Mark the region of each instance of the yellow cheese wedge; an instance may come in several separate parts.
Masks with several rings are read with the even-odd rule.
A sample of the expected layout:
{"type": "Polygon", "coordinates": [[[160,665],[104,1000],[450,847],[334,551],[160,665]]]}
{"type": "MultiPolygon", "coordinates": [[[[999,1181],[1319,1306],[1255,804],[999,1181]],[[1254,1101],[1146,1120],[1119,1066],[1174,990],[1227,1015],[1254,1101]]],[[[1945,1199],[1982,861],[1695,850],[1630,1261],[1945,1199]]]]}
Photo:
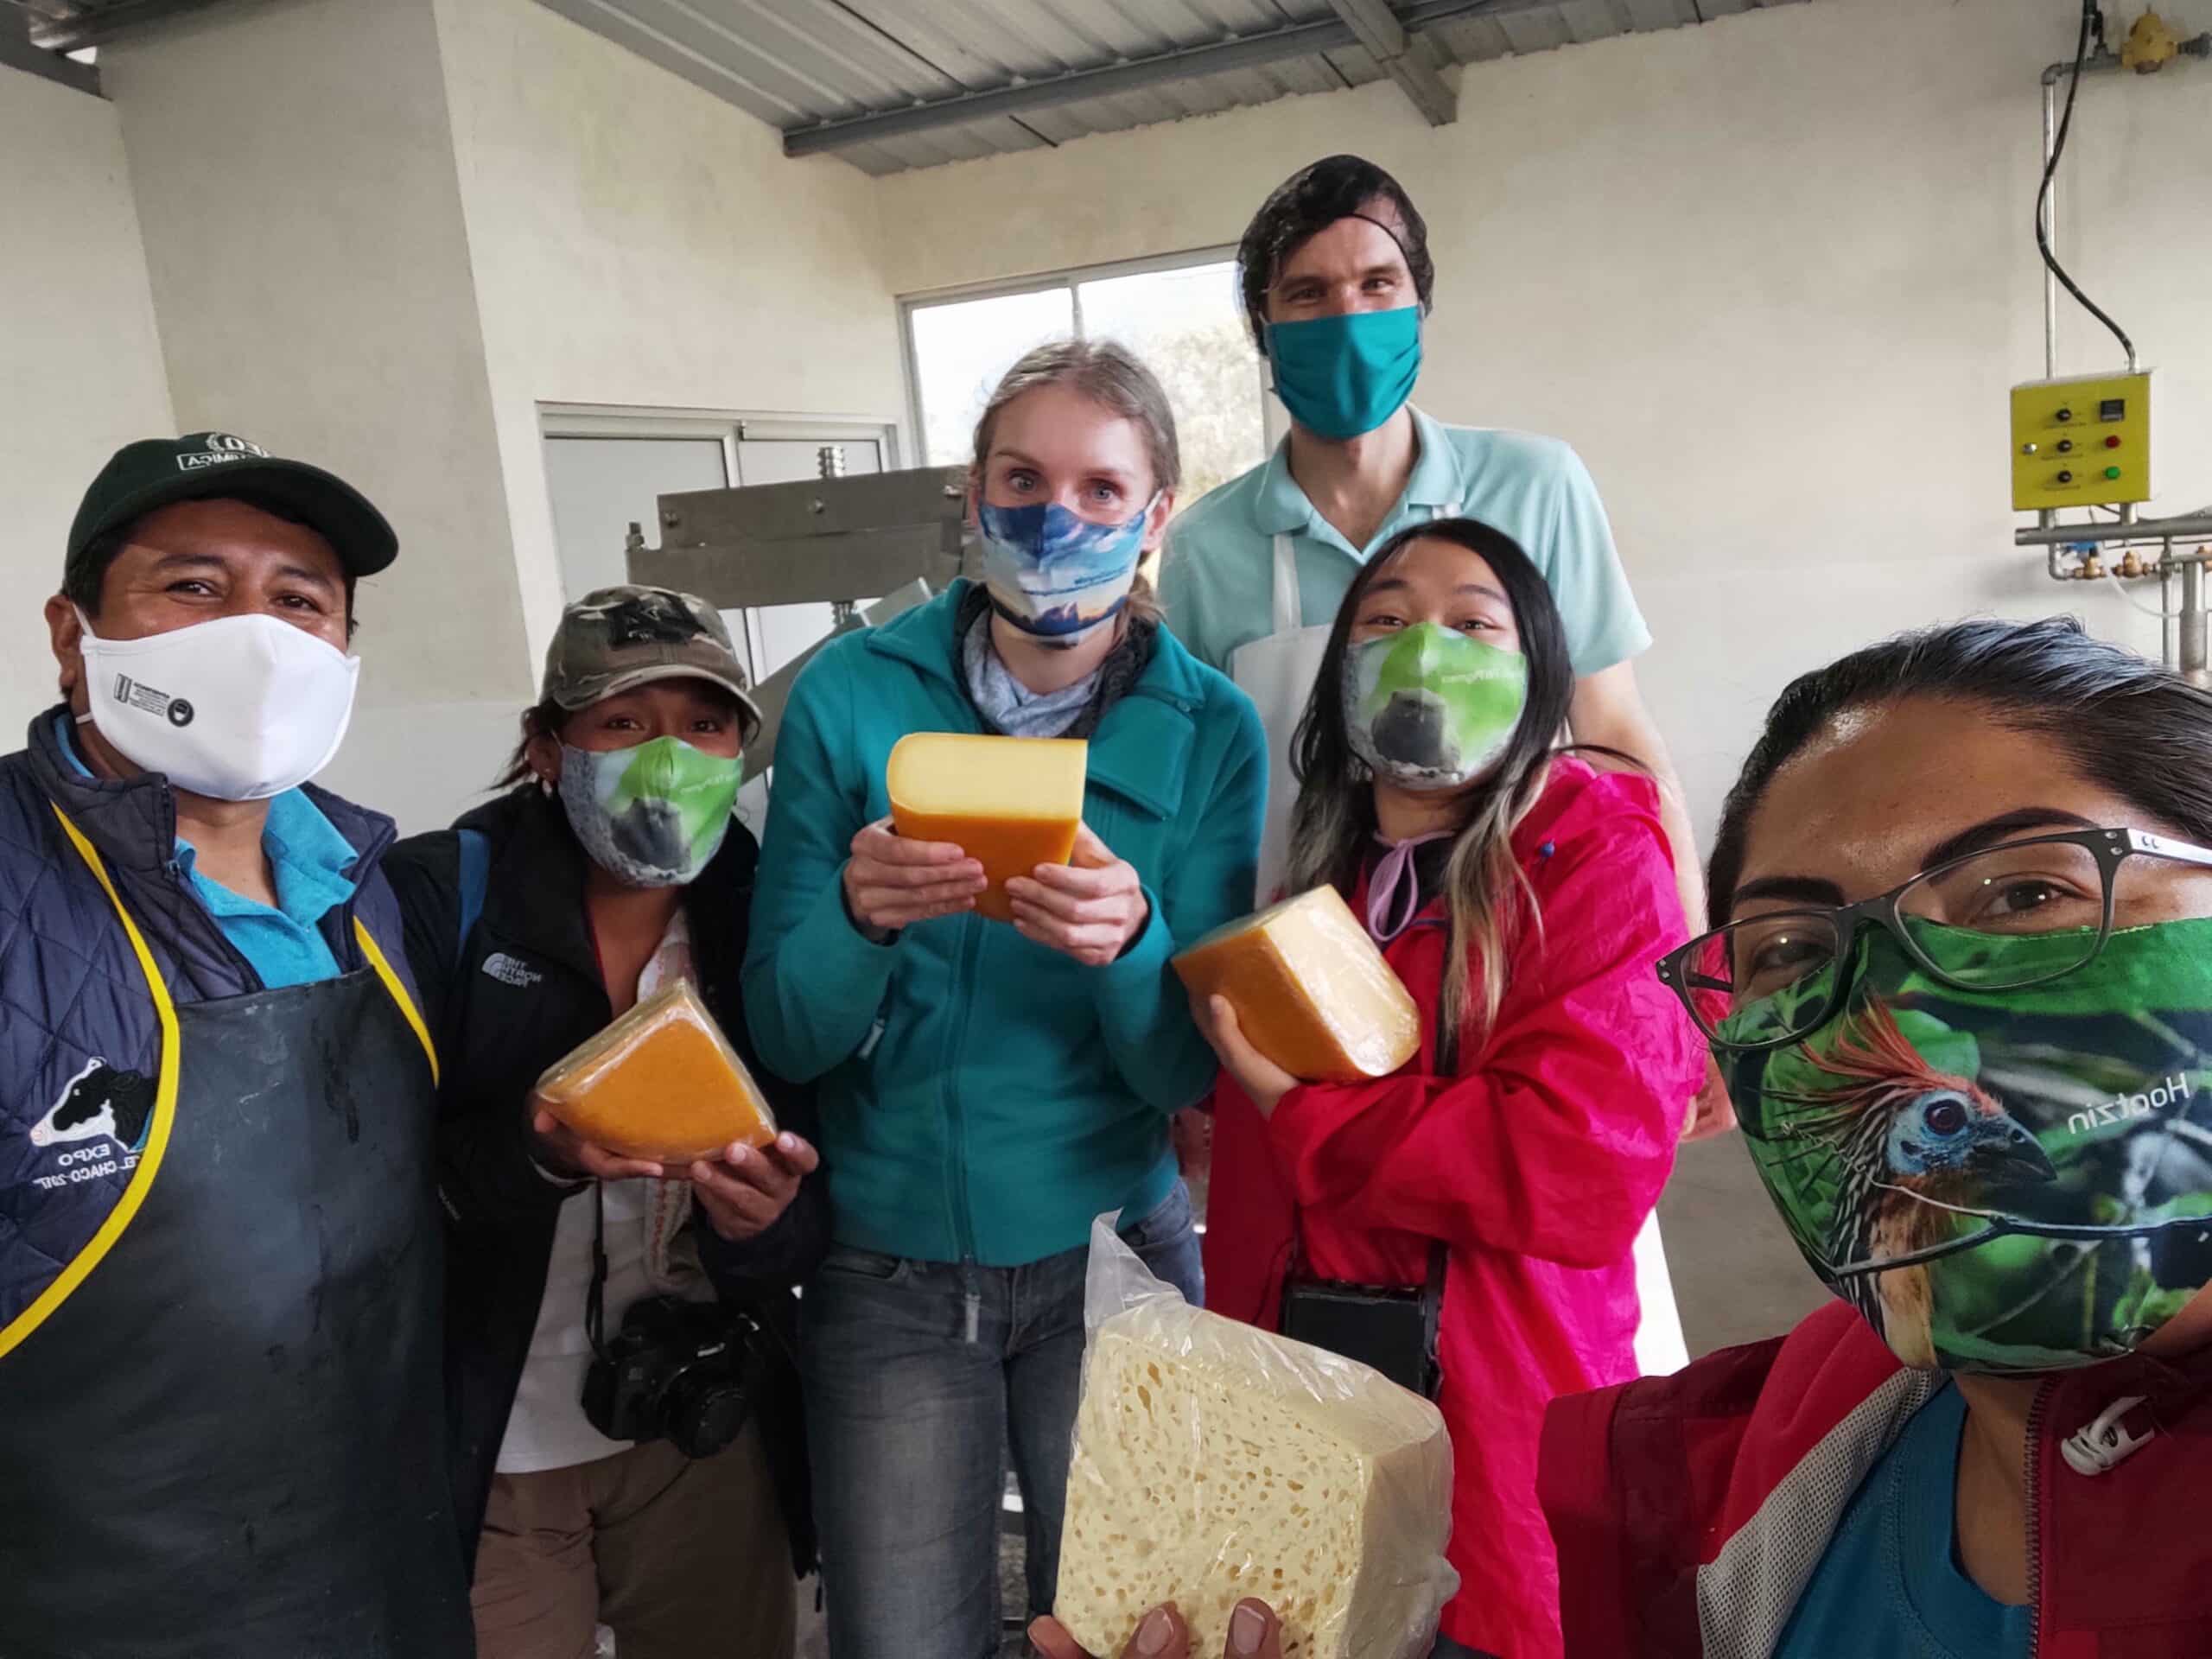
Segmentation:
{"type": "Polygon", "coordinates": [[[1302,1081],[1353,1081],[1387,1075],[1405,1064],[1419,1049],[1421,1016],[1411,995],[1334,887],[1323,886],[1208,933],[1173,961],[1185,984],[1199,997],[1220,995],[1230,1001],[1245,1038],[1265,1056],[1302,1081]]]}
{"type": "Polygon", "coordinates": [[[1148,1608],[1173,1600],[1191,1626],[1192,1656],[1221,1655],[1235,1605],[1248,1595],[1266,1599],[1282,1618],[1285,1659],[1390,1659],[1426,1651],[1438,1611],[1457,1582],[1442,1557],[1449,1527],[1452,1449],[1437,1408],[1363,1366],[1166,1299],[1142,1304],[1104,1320],[1090,1341],[1069,1478],[1054,1614],[1086,1652],[1121,1654],[1148,1608]]]}
{"type": "Polygon", "coordinates": [[[768,1102],[687,979],[679,980],[635,1007],[544,1072],[536,1091],[548,1111],[586,1139],[625,1156],[675,1164],[713,1155],[737,1141],[764,1147],[778,1133],[768,1102]]]}
{"type": "Polygon", "coordinates": [[[954,843],[982,863],[990,886],[976,902],[978,912],[1003,921],[1012,918],[1003,884],[1013,876],[1029,876],[1039,864],[1065,864],[1071,857],[1083,811],[1088,744],[1082,741],[918,732],[899,739],[887,760],[887,785],[897,833],[910,839],[954,843]]]}

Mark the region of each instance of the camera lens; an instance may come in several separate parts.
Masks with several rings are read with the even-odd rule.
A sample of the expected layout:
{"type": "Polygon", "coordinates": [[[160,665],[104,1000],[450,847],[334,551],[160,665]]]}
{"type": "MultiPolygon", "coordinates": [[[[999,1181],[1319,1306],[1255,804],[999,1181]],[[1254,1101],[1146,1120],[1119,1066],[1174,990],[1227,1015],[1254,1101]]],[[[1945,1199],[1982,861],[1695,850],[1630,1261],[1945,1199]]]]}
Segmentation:
{"type": "Polygon", "coordinates": [[[688,1458],[709,1457],[728,1446],[741,1433],[749,1413],[749,1395],[742,1382],[720,1357],[690,1365],[670,1383],[664,1397],[666,1435],[688,1458]]]}

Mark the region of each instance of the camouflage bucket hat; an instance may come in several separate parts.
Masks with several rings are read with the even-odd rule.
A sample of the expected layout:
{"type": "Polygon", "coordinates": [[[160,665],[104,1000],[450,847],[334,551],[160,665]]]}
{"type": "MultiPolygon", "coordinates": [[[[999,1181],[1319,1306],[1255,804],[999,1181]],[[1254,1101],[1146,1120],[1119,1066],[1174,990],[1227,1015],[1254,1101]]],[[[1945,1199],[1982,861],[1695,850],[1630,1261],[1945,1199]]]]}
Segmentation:
{"type": "Polygon", "coordinates": [[[597,589],[565,610],[548,652],[542,696],[572,712],[647,683],[683,677],[704,678],[731,692],[740,704],[748,736],[760,727],[762,713],[752,696],[748,677],[718,611],[699,598],[668,589],[632,585],[597,589]]]}

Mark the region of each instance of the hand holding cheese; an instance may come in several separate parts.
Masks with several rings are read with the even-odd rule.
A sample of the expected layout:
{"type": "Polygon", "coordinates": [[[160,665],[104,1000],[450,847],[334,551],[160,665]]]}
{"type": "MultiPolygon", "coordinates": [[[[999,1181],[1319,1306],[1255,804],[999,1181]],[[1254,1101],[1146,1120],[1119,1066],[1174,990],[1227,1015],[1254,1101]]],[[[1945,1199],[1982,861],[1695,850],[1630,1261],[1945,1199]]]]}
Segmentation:
{"type": "Polygon", "coordinates": [[[1271,1117],[1283,1098],[1298,1085],[1300,1080],[1258,1051],[1244,1034],[1232,1002],[1218,993],[1201,998],[1194,994],[1191,999],[1193,1020],[1226,1071],[1264,1118],[1271,1117]]]}
{"type": "Polygon", "coordinates": [[[1013,878],[1005,884],[1014,924],[1024,936],[1091,966],[1103,966],[1116,960],[1149,919],[1149,906],[1135,868],[1113,854],[1087,824],[1079,824],[1068,862],[1039,864],[1031,876],[1013,878]]]}
{"type": "MultiPolygon", "coordinates": [[[[1335,888],[1323,886],[1212,931],[1175,957],[1173,964],[1192,993],[1205,1029],[1206,999],[1224,998],[1236,1014],[1229,1025],[1251,1048],[1294,1078],[1310,1081],[1356,1081],[1388,1075],[1406,1063],[1419,1048],[1421,1017],[1410,995],[1335,888]]],[[[1234,1072],[1231,1052],[1210,1029],[1208,1034],[1234,1072]]]]}
{"type": "Polygon", "coordinates": [[[954,843],[910,839],[896,832],[889,817],[865,825],[854,837],[842,876],[847,910],[861,927],[887,934],[921,921],[973,909],[987,882],[982,866],[954,843]]]}
{"type": "Polygon", "coordinates": [[[1449,1527],[1452,1451],[1437,1408],[1359,1364],[1195,1308],[1154,1280],[1104,1218],[1094,1228],[1086,1304],[1089,1339],[1067,1492],[1054,1618],[1083,1652],[1114,1653],[1151,1610],[1168,1602],[1181,1609],[1193,1655],[1218,1654],[1236,1637],[1241,1603],[1263,1594],[1281,1616],[1282,1651],[1306,1659],[1414,1659],[1429,1651],[1441,1609],[1459,1584],[1443,1554],[1449,1527]]]}
{"type": "Polygon", "coordinates": [[[1014,918],[1006,885],[1015,877],[1030,878],[1040,865],[1066,865],[1075,849],[1082,816],[1088,744],[1082,741],[925,732],[909,734],[894,744],[887,766],[886,783],[897,835],[909,841],[954,847],[981,868],[985,881],[974,906],[983,914],[1002,921],[1014,918]]]}
{"type": "Polygon", "coordinates": [[[589,1143],[626,1159],[677,1165],[722,1155],[735,1142],[764,1147],[777,1138],[773,1117],[762,1094],[688,981],[680,980],[635,1007],[546,1071],[537,1085],[532,1103],[589,1143]]]}
{"type": "Polygon", "coordinates": [[[768,1145],[756,1147],[740,1141],[715,1159],[695,1160],[685,1172],[708,1222],[724,1240],[736,1244],[759,1236],[780,1219],[797,1195],[802,1181],[820,1166],[816,1149],[801,1137],[785,1131],[768,1145]]]}
{"type": "MultiPolygon", "coordinates": [[[[1192,1649],[1189,1627],[1173,1605],[1152,1609],[1135,1629],[1122,1653],[1122,1659],[1207,1659],[1192,1649]]],[[[1224,1659],[1283,1659],[1281,1623],[1264,1601],[1247,1598],[1232,1614],[1224,1659]]],[[[1033,1624],[1028,1633],[1033,1648],[1046,1659],[1105,1659],[1086,1652],[1054,1618],[1044,1618],[1033,1624]]]]}

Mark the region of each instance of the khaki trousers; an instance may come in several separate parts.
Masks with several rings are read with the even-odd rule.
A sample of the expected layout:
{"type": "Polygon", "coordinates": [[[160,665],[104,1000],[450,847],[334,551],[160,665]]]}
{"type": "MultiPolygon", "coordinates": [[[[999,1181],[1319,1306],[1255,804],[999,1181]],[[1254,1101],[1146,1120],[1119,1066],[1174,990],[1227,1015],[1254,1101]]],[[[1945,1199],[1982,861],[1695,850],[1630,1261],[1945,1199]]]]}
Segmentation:
{"type": "Polygon", "coordinates": [[[796,1588],[785,1529],[756,1427],[749,1426],[737,1442],[716,1457],[692,1463],[666,1442],[647,1443],[591,1464],[495,1478],[477,1558],[472,1599],[480,1659],[593,1659],[598,1624],[614,1630],[617,1659],[791,1659],[795,1642],[796,1588]]]}

